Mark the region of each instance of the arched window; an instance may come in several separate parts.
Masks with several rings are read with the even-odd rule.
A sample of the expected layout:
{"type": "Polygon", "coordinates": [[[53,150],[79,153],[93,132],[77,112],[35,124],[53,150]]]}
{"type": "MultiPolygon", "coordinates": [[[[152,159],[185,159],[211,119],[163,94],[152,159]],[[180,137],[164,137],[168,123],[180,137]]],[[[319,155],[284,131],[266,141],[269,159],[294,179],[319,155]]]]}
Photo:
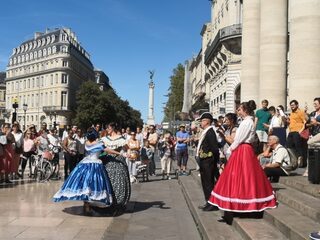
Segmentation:
{"type": "Polygon", "coordinates": [[[25,47],[25,51],[29,50],[28,49],[28,44],[26,42],[25,47]]]}
{"type": "Polygon", "coordinates": [[[41,40],[39,38],[37,42],[37,47],[40,47],[41,45],[41,40]]]}
{"type": "Polygon", "coordinates": [[[63,34],[63,32],[60,36],[61,41],[66,41],[67,39],[67,38],[66,34],[63,34]]]}
{"type": "Polygon", "coordinates": [[[42,56],[42,50],[39,50],[38,53],[38,57],[41,58],[42,56]]]}
{"type": "Polygon", "coordinates": [[[13,56],[17,51],[17,49],[15,47],[13,50],[13,56]]]}
{"type": "Polygon", "coordinates": [[[21,48],[21,52],[25,51],[24,50],[24,45],[22,45],[21,48]]]}
{"type": "Polygon", "coordinates": [[[29,61],[29,54],[26,54],[25,60],[28,61],[29,61]]]}
{"type": "Polygon", "coordinates": [[[49,46],[47,51],[49,56],[51,53],[51,47],[50,48],[49,46]]]}
{"type": "Polygon", "coordinates": [[[22,57],[18,56],[17,63],[19,64],[21,60],[21,58],[22,57]]]}
{"type": "Polygon", "coordinates": [[[47,50],[45,49],[43,49],[43,56],[46,56],[47,54],[47,50]]]}
{"type": "Polygon", "coordinates": [[[55,35],[51,35],[51,42],[52,44],[55,40],[55,35]]]}
{"type": "Polygon", "coordinates": [[[40,41],[42,41],[41,45],[44,46],[45,44],[45,38],[41,38],[43,39],[40,41]]]}
{"type": "Polygon", "coordinates": [[[68,46],[62,46],[61,51],[61,52],[66,53],[68,52],[68,46]]]}
{"type": "Polygon", "coordinates": [[[18,47],[17,50],[17,54],[21,53],[20,52],[20,47],[18,47]]]}
{"type": "Polygon", "coordinates": [[[47,36],[46,40],[46,44],[49,44],[51,40],[50,37],[51,36],[47,36]]]}
{"type": "Polygon", "coordinates": [[[25,60],[25,56],[23,54],[21,57],[21,61],[24,62],[25,60]]]}
{"type": "Polygon", "coordinates": [[[37,57],[37,52],[35,50],[34,55],[34,59],[38,58],[37,57]]]}
{"type": "Polygon", "coordinates": [[[31,50],[33,45],[32,42],[29,42],[29,50],[31,50]]]}
{"type": "Polygon", "coordinates": [[[34,53],[30,52],[30,60],[33,60],[33,54],[34,53]]]}
{"type": "Polygon", "coordinates": [[[52,48],[52,52],[53,54],[56,53],[56,46],[53,46],[52,48]]]}

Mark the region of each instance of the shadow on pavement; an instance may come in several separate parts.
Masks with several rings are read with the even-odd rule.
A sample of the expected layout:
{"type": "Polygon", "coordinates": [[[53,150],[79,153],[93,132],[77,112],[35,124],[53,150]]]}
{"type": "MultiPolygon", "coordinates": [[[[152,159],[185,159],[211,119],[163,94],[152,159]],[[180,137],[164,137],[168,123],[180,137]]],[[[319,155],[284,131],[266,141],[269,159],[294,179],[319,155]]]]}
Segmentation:
{"type": "Polygon", "coordinates": [[[125,213],[123,209],[121,208],[108,207],[108,208],[91,207],[92,211],[91,210],[91,214],[85,214],[82,206],[72,206],[74,207],[69,207],[64,209],[63,212],[73,215],[81,216],[96,217],[114,217],[122,215],[124,213],[125,213]]]}
{"type": "Polygon", "coordinates": [[[136,201],[135,204],[133,211],[133,212],[137,212],[144,211],[150,208],[154,208],[165,209],[172,209],[169,207],[165,207],[165,203],[162,201],[143,202],[136,201]]]}

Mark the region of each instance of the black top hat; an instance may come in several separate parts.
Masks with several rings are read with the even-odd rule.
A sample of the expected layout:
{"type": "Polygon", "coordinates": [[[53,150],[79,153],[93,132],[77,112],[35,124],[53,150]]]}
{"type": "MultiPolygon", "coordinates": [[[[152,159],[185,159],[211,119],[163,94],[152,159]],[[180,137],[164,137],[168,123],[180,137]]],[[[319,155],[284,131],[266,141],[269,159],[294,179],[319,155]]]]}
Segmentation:
{"type": "Polygon", "coordinates": [[[201,121],[203,119],[209,119],[212,123],[214,119],[212,115],[210,114],[212,113],[206,112],[202,113],[201,116],[196,120],[201,121]]]}

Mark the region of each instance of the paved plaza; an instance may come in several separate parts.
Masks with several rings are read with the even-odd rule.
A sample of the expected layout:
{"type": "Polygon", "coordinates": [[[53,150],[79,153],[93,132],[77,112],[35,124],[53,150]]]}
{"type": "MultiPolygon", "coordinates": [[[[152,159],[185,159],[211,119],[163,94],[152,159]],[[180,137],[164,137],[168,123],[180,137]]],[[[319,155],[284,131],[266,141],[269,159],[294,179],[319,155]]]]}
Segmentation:
{"type": "Polygon", "coordinates": [[[90,239],[167,239],[171,240],[180,239],[201,239],[182,193],[179,183],[176,179],[166,180],[161,180],[161,176],[156,176],[151,178],[149,182],[140,182],[133,185],[131,199],[124,214],[116,217],[102,215],[96,212],[91,216],[84,216],[82,207],[83,203],[74,201],[70,202],[56,203],[52,202],[51,198],[61,185],[62,181],[52,181],[45,183],[39,183],[29,180],[24,181],[18,180],[13,185],[0,185],[0,239],[90,239]]]}

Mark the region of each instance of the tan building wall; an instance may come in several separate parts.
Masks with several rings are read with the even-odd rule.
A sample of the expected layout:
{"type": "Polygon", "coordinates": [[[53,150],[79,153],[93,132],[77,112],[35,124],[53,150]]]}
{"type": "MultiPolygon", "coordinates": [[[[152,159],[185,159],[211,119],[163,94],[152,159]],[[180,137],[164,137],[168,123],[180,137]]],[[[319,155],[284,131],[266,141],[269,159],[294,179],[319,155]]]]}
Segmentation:
{"type": "Polygon", "coordinates": [[[57,29],[43,33],[36,33],[34,38],[23,43],[14,49],[7,68],[7,72],[6,85],[7,89],[6,104],[6,109],[14,111],[12,107],[13,102],[17,101],[19,105],[17,112],[17,119],[23,125],[25,120],[27,125],[34,124],[39,127],[42,122],[46,122],[50,128],[54,120],[62,127],[70,123],[72,111],[75,107],[75,93],[83,81],[90,80],[94,80],[94,76],[93,67],[90,61],[88,53],[80,46],[74,33],[69,29],[57,29]],[[23,104],[27,104],[27,112],[23,111],[23,104]]]}
{"type": "Polygon", "coordinates": [[[288,91],[288,105],[290,100],[296,99],[300,103],[300,107],[308,106],[309,110],[313,110],[313,99],[320,96],[320,36],[320,0],[289,0],[289,10],[290,14],[289,19],[289,28],[290,34],[289,43],[289,60],[288,91]]]}

